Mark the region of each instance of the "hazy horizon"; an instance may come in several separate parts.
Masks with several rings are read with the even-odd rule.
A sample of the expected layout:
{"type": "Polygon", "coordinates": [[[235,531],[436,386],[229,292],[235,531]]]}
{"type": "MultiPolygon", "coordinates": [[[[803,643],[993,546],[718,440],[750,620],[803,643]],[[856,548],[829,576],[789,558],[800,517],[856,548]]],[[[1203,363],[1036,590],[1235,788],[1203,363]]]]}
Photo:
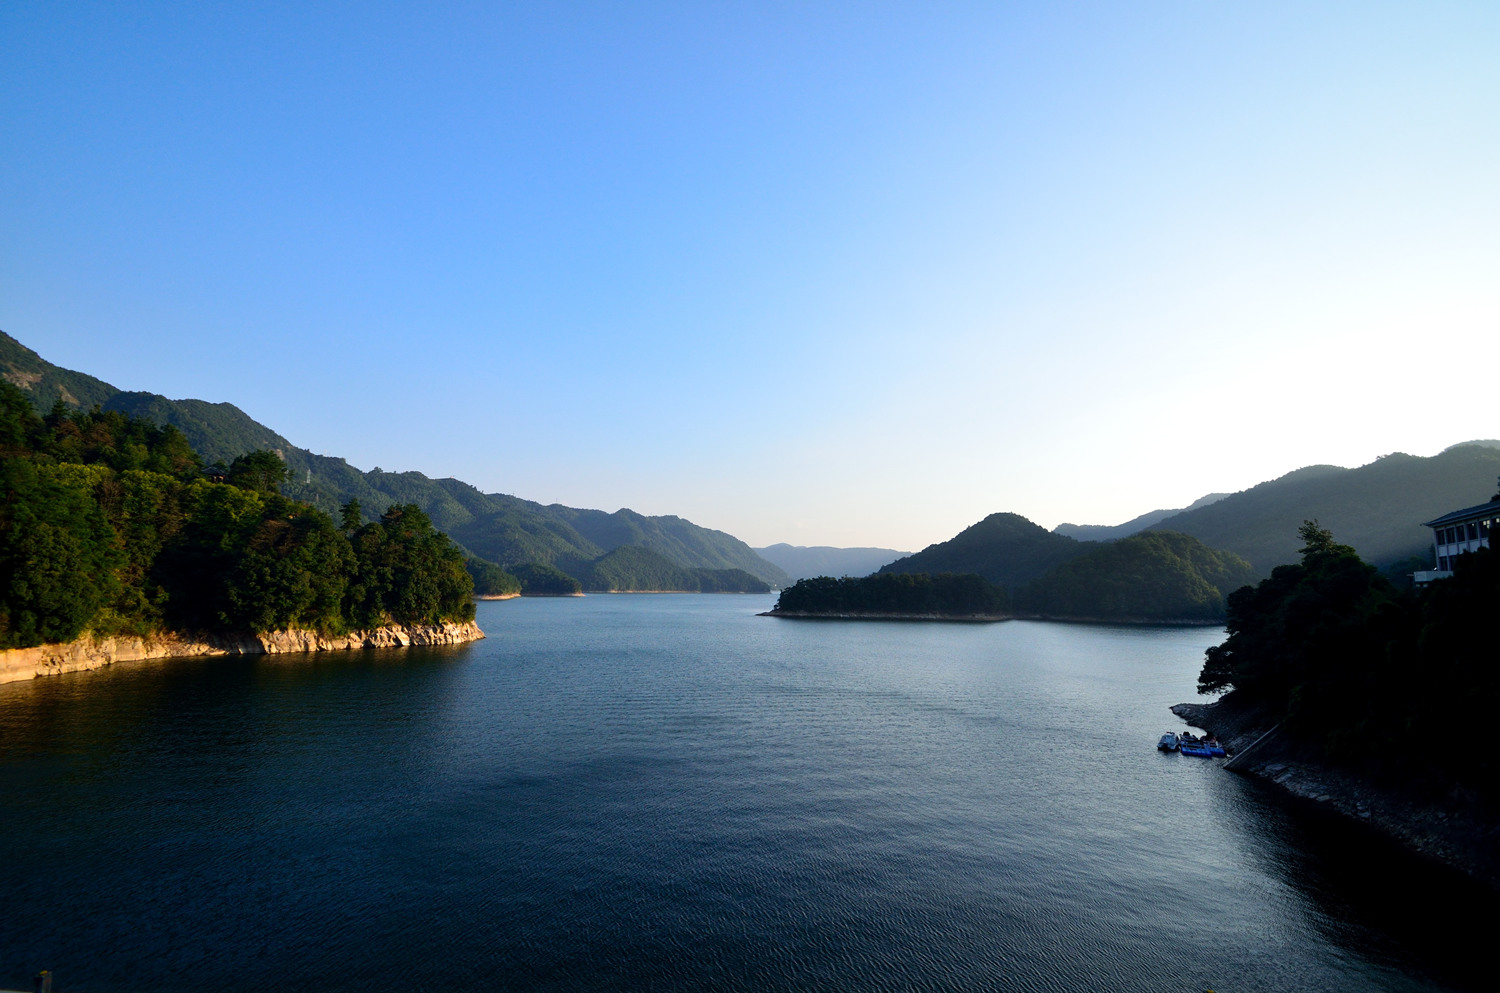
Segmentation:
{"type": "Polygon", "coordinates": [[[1500,313],[1499,9],[1468,4],[1262,5],[1247,10],[1101,4],[1029,9],[982,5],[678,4],[439,7],[326,4],[245,8],[14,3],[0,9],[0,101],[10,153],[0,161],[0,327],[50,361],[128,389],[232,403],[297,444],[368,469],[415,470],[542,502],[682,516],[755,545],[924,548],[999,510],[1039,522],[1112,525],[1317,464],[1360,466],[1394,450],[1422,456],[1500,432],[1485,378],[1500,313]]]}

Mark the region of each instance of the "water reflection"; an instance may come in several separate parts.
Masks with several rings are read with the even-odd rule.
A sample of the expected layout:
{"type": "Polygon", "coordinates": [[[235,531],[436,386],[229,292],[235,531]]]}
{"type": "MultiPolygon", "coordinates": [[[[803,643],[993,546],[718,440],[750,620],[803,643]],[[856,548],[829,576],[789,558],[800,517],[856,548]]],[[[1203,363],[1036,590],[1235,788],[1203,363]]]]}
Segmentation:
{"type": "Polygon", "coordinates": [[[1200,653],[1216,632],[1014,625],[802,625],[759,619],[741,598],[686,597],[481,604],[491,640],[457,648],[165,662],[0,687],[0,783],[8,800],[0,896],[9,913],[0,954],[0,985],[19,985],[42,966],[96,991],[145,989],[184,973],[210,989],[421,987],[441,962],[444,985],[486,988],[930,989],[1457,988],[1474,957],[1461,932],[1432,929],[1387,892],[1401,885],[1440,905],[1458,898],[1441,875],[1366,846],[1258,784],[1153,748],[1170,704],[1190,697],[1200,653]],[[69,913],[48,913],[35,892],[69,913]]]}

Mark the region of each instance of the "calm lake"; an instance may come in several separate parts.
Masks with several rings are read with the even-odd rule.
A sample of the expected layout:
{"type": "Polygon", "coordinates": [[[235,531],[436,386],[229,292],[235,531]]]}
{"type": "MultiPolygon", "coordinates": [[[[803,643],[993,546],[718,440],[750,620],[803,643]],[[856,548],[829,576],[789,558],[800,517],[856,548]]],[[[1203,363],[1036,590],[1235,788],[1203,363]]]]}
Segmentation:
{"type": "Polygon", "coordinates": [[[1181,726],[1166,708],[1191,698],[1204,647],[1222,639],[1219,629],[1136,629],[1020,622],[986,625],[780,621],[756,616],[773,597],[661,595],[482,602],[486,641],[456,648],[158,662],[0,686],[0,987],[25,988],[46,967],[62,991],[249,990],[1422,990],[1482,988],[1496,897],[1209,761],[1155,752],[1158,734],[1181,726]]]}

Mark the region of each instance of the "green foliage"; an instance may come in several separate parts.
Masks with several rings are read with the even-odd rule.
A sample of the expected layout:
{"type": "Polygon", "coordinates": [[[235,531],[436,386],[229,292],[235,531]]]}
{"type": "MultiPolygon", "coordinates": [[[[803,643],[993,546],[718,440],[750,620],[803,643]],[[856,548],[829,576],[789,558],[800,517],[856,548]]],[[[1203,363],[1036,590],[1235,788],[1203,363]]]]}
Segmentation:
{"type": "Polygon", "coordinates": [[[1102,620],[1167,621],[1211,621],[1224,619],[1227,593],[1255,579],[1254,569],[1237,555],[1212,549],[1186,535],[1169,532],[1144,532],[1113,542],[1094,545],[1082,554],[1062,564],[1018,593],[1017,604],[1023,612],[1052,617],[1102,620]]]}
{"type": "Polygon", "coordinates": [[[45,428],[41,418],[37,416],[25,394],[11,383],[0,380],[0,458],[31,453],[45,428]]]}
{"type": "Polygon", "coordinates": [[[230,485],[267,494],[279,493],[281,485],[290,478],[290,472],[281,457],[272,451],[258,450],[235,457],[228,467],[227,481],[230,485]]]}
{"type": "Polygon", "coordinates": [[[1006,612],[1007,600],[1004,590],[973,574],[877,573],[867,577],[819,577],[801,580],[780,594],[773,612],[794,614],[861,615],[911,615],[953,617],[992,616],[1006,612]]]}
{"type": "Polygon", "coordinates": [[[1229,595],[1227,616],[1228,640],[1210,649],[1199,682],[1200,691],[1207,693],[1234,686],[1254,698],[1290,700],[1293,688],[1304,685],[1310,676],[1320,679],[1348,668],[1345,661],[1368,650],[1363,634],[1371,618],[1397,600],[1394,588],[1348,546],[1334,543],[1331,533],[1309,520],[1299,529],[1304,545],[1301,563],[1279,566],[1258,586],[1242,588],[1229,595]]]}
{"type": "Polygon", "coordinates": [[[604,592],[619,591],[696,591],[699,587],[698,580],[686,569],[643,547],[626,544],[606,554],[580,570],[579,577],[583,590],[604,592]]]}
{"type": "Polygon", "coordinates": [[[1333,760],[1360,763],[1437,783],[1458,782],[1479,788],[1492,797],[1500,796],[1500,769],[1488,748],[1433,748],[1447,738],[1455,700],[1490,699],[1499,691],[1491,617],[1500,598],[1500,559],[1490,548],[1458,557],[1453,577],[1416,591],[1397,591],[1382,575],[1313,522],[1307,522],[1301,562],[1277,567],[1268,579],[1230,594],[1226,642],[1208,650],[1198,684],[1202,693],[1232,688],[1283,717],[1290,732],[1319,744],[1333,760]]]}
{"type": "Polygon", "coordinates": [[[494,564],[470,557],[466,561],[466,567],[473,581],[476,595],[484,597],[499,597],[517,595],[521,592],[521,584],[518,578],[494,564]]]}
{"type": "Polygon", "coordinates": [[[441,533],[436,531],[425,512],[411,504],[392,506],[379,521],[364,525],[353,536],[352,545],[358,560],[358,585],[351,590],[351,606],[354,618],[362,627],[394,621],[403,624],[437,623],[446,619],[466,621],[474,619],[473,582],[465,567],[463,554],[441,533]]]}
{"type": "Polygon", "coordinates": [[[735,569],[712,570],[683,568],[654,551],[640,546],[626,545],[615,549],[580,569],[579,578],[583,589],[593,592],[641,591],[670,592],[769,592],[769,585],[743,570],[735,569]]]}
{"type": "Polygon", "coordinates": [[[1426,556],[1426,568],[1432,568],[1431,551],[1432,533],[1420,524],[1457,508],[1480,503],[1500,472],[1500,450],[1481,444],[1463,444],[1427,458],[1395,453],[1353,470],[1325,465],[1305,468],[1162,521],[1159,527],[1192,535],[1211,547],[1229,550],[1247,559],[1263,578],[1277,565],[1295,560],[1299,552],[1298,526],[1307,518],[1317,518],[1369,562],[1382,566],[1413,556],[1426,556]]]}
{"type": "Polygon", "coordinates": [[[769,593],[771,588],[767,583],[742,569],[695,569],[691,571],[697,582],[697,591],[707,593],[769,593]]]}
{"type": "Polygon", "coordinates": [[[338,634],[357,626],[473,619],[472,584],[459,551],[416,506],[393,506],[380,521],[356,526],[346,535],[324,512],[274,492],[286,469],[274,452],[254,452],[236,459],[228,474],[239,486],[211,483],[199,473],[200,460],[178,431],[109,411],[75,412],[58,403],[45,419],[30,413],[14,385],[0,383],[0,483],[0,648],[74,639],[84,632],[146,634],[156,630],[261,632],[296,627],[338,634]]]}
{"type": "Polygon", "coordinates": [[[1089,545],[1051,532],[1016,514],[998,513],[989,516],[948,541],[930,546],[922,551],[882,567],[879,573],[975,573],[998,585],[1014,588],[1038,578],[1062,563],[1088,550],[1089,545]]]}
{"type": "Polygon", "coordinates": [[[486,494],[455,479],[431,479],[418,472],[361,472],[343,460],[302,450],[230,404],[168,398],[148,393],[126,393],[90,376],[56,367],[0,332],[0,373],[28,386],[21,393],[35,410],[47,411],[58,401],[65,411],[94,407],[180,430],[207,462],[225,463],[247,451],[274,450],[284,453],[289,475],[279,492],[337,516],[351,498],[370,509],[413,503],[467,552],[505,567],[525,562],[547,563],[574,572],[616,547],[630,543],[648,548],[682,567],[692,569],[742,569],[771,584],[789,583],[787,575],[732,536],[674,517],[646,517],[624,509],[611,514],[537,503],[502,494],[486,494]]]}
{"type": "Polygon", "coordinates": [[[0,647],[10,648],[71,639],[79,635],[116,590],[115,570],[121,558],[108,522],[93,495],[93,482],[86,473],[69,472],[12,457],[0,463],[0,482],[3,486],[3,501],[0,505],[0,647]]]}
{"type": "Polygon", "coordinates": [[[509,571],[514,574],[520,583],[523,595],[573,595],[581,592],[582,586],[578,580],[553,566],[542,563],[528,562],[511,567],[509,571]]]}

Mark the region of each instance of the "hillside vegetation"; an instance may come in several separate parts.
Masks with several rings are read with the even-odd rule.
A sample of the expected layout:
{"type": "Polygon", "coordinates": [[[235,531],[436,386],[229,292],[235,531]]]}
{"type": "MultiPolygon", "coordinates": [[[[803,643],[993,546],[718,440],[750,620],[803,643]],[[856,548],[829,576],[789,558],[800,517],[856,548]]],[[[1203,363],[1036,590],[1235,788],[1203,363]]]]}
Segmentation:
{"type": "Polygon", "coordinates": [[[1268,578],[1229,597],[1227,641],[1208,650],[1198,685],[1203,693],[1232,689],[1236,699],[1263,707],[1294,737],[1317,746],[1328,758],[1388,775],[1409,775],[1436,794],[1454,784],[1477,789],[1492,800],[1500,799],[1500,763],[1492,749],[1452,737],[1455,709],[1467,701],[1488,701],[1500,693],[1500,669],[1495,664],[1495,605],[1500,602],[1500,558],[1490,548],[1458,557],[1453,576],[1422,590],[1399,591],[1317,521],[1308,521],[1298,530],[1302,544],[1297,562],[1277,566],[1268,578]]]}
{"type": "Polygon", "coordinates": [[[1018,610],[1030,615],[1061,618],[1125,619],[1149,621],[1215,621],[1224,619],[1227,595],[1258,577],[1248,562],[1233,553],[1212,549],[1191,536],[1169,532],[1146,532],[1109,543],[1096,545],[1024,587],[1016,597],[1018,610]]]}
{"type": "Polygon", "coordinates": [[[45,419],[36,415],[22,390],[5,381],[0,384],[0,466],[5,501],[0,506],[0,647],[12,648],[72,640],[83,633],[148,635],[157,631],[259,633],[298,627],[332,635],[394,623],[417,624],[473,620],[472,585],[460,552],[414,505],[393,505],[376,521],[365,523],[351,504],[339,523],[318,509],[277,493],[286,468],[270,451],[249,452],[232,460],[216,482],[204,478],[201,459],[180,431],[115,411],[73,412],[58,403],[45,419]]]}
{"type": "Polygon", "coordinates": [[[617,548],[584,567],[578,574],[583,590],[589,592],[649,591],[762,593],[769,592],[770,585],[742,570],[684,569],[660,555],[642,546],[626,545],[617,548]]]}
{"type": "Polygon", "coordinates": [[[976,574],[992,583],[1009,588],[1015,588],[1040,577],[1063,562],[1087,551],[1089,546],[1067,537],[1052,533],[1015,513],[996,513],[969,527],[950,540],[932,545],[922,551],[882,566],[879,573],[976,574]]]}
{"type": "Polygon", "coordinates": [[[880,573],[866,577],[819,577],[801,580],[781,593],[771,613],[785,615],[898,616],[964,618],[979,617],[995,618],[1005,613],[1008,606],[1005,591],[976,575],[880,573]]]}
{"type": "Polygon", "coordinates": [[[649,517],[626,509],[611,513],[542,504],[503,494],[487,494],[457,479],[432,479],[419,472],[360,471],[342,459],[316,454],[298,447],[228,403],[169,399],[152,393],[127,393],[91,376],[54,366],[8,335],[0,331],[0,375],[24,392],[37,413],[47,413],[59,399],[68,409],[117,411],[178,428],[207,463],[226,462],[247,451],[266,450],[281,454],[289,472],[281,493],[333,514],[352,499],[364,506],[415,505],[469,554],[512,572],[523,563],[544,564],[574,575],[605,554],[624,545],[642,546],[686,569],[741,569],[770,584],[781,585],[791,582],[784,572],[732,536],[673,516],[649,517]]]}
{"type": "Polygon", "coordinates": [[[1415,556],[1431,563],[1431,533],[1421,523],[1476,502],[1474,494],[1488,492],[1500,470],[1500,451],[1482,442],[1457,445],[1429,458],[1395,453],[1353,470],[1326,465],[1304,468],[1201,507],[1160,521],[1156,528],[1190,534],[1211,547],[1232,551],[1249,561],[1259,576],[1266,576],[1279,564],[1295,560],[1299,553],[1298,528],[1305,519],[1315,519],[1340,536],[1341,542],[1355,549],[1361,557],[1379,567],[1415,556]]]}
{"type": "MultiPolygon", "coordinates": [[[[884,572],[860,579],[823,577],[802,580],[782,593],[773,612],[787,614],[875,615],[886,613],[955,616],[1012,611],[1017,616],[1069,620],[1092,620],[1157,623],[1218,621],[1224,619],[1226,598],[1231,591],[1256,578],[1253,569],[1240,557],[1211,549],[1187,535],[1148,532],[1108,544],[1093,544],[1012,593],[977,574],[919,574],[884,572]]],[[[1008,539],[995,543],[998,555],[1013,547],[1008,539]]],[[[981,562],[979,542],[967,548],[981,562]]],[[[1001,535],[1014,534],[1008,527],[1001,535]]]]}

